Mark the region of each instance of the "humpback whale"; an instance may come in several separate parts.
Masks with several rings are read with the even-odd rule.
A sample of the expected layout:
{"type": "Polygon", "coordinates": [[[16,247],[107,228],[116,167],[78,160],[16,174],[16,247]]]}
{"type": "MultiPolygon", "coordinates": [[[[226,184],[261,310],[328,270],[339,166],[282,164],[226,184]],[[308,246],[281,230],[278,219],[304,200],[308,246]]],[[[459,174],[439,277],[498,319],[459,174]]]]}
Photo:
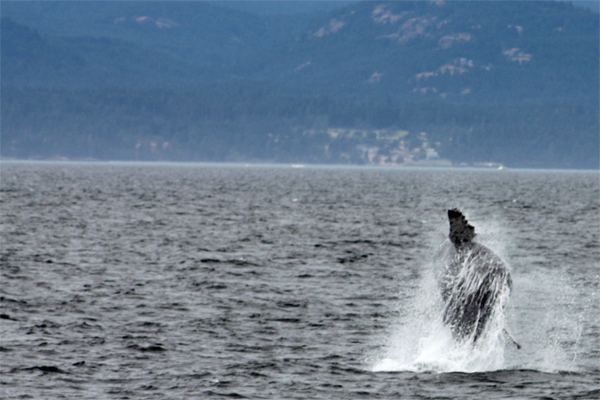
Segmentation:
{"type": "MultiPolygon", "coordinates": [[[[512,284],[510,272],[499,257],[486,247],[474,241],[475,235],[475,229],[467,220],[460,210],[456,209],[448,210],[450,230],[448,238],[441,247],[436,256],[438,268],[438,283],[444,305],[443,316],[443,323],[449,327],[456,341],[476,343],[481,337],[495,309],[498,305],[501,294],[510,292],[512,284]]],[[[505,329],[510,339],[520,348],[520,346],[505,329]]]]}

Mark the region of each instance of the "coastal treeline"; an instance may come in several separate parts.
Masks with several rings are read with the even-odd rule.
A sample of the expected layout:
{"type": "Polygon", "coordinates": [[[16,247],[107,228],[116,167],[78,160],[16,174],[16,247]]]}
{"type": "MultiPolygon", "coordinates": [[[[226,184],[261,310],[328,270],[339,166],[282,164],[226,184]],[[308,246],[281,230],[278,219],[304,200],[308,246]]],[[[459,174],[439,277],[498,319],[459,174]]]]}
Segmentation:
{"type": "Polygon", "coordinates": [[[304,93],[296,88],[245,83],[210,84],[178,89],[127,89],[75,90],[2,86],[2,156],[18,158],[66,158],[70,159],[187,161],[357,163],[370,162],[364,153],[374,149],[384,154],[402,150],[411,151],[413,159],[425,158],[425,152],[412,151],[427,147],[437,152],[440,157],[458,163],[494,162],[516,167],[598,168],[599,126],[597,109],[580,104],[553,102],[533,102],[514,105],[509,104],[444,102],[439,100],[406,100],[380,95],[323,95],[304,93]],[[370,133],[382,129],[392,131],[405,130],[407,135],[393,139],[370,133]],[[360,130],[364,134],[337,134],[335,130],[342,128],[360,130]]]}

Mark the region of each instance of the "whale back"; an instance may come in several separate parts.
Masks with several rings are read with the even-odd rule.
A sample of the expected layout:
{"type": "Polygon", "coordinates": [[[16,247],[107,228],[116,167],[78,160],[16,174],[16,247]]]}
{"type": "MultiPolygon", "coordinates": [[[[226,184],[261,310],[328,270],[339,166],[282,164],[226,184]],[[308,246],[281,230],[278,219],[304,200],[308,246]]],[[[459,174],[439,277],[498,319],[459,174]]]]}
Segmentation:
{"type": "Polygon", "coordinates": [[[500,259],[491,250],[474,242],[469,248],[456,253],[451,266],[455,274],[446,276],[445,285],[440,285],[442,289],[442,295],[446,304],[443,316],[444,323],[450,326],[455,336],[462,339],[471,338],[475,343],[482,334],[495,308],[501,294],[510,290],[512,283],[509,271],[500,259]]]}

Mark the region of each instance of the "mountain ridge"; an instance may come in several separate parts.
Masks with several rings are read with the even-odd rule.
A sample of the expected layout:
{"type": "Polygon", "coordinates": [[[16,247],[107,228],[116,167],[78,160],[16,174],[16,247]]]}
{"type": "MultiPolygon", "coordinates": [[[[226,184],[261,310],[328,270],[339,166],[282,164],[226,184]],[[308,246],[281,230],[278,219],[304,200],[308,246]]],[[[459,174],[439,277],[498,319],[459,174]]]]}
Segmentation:
{"type": "MultiPolygon", "coordinates": [[[[554,53],[569,52],[576,58],[591,58],[598,53],[598,22],[591,12],[576,9],[569,4],[546,2],[544,7],[532,2],[512,2],[502,6],[503,13],[495,12],[495,24],[482,27],[482,21],[476,21],[476,14],[490,15],[494,10],[495,4],[471,2],[467,5],[449,2],[439,6],[434,2],[364,2],[335,12],[314,22],[287,52],[291,56],[272,61],[273,66],[264,68],[268,75],[277,75],[280,70],[280,79],[300,80],[300,73],[312,78],[349,81],[385,86],[393,90],[427,93],[443,97],[460,94],[474,96],[477,90],[471,77],[479,75],[480,81],[505,80],[501,75],[509,74],[520,80],[520,85],[530,82],[532,87],[551,80],[557,85],[574,84],[573,79],[563,79],[562,74],[577,68],[580,75],[578,89],[585,91],[597,82],[597,61],[565,59],[554,53]],[[452,81],[463,81],[462,85],[447,93],[452,81]],[[565,11],[572,12],[571,19],[564,18],[565,11]],[[571,49],[572,42],[578,42],[577,50],[571,49]],[[342,63],[334,61],[341,58],[349,61],[342,63]],[[443,86],[437,89],[434,81],[443,86]],[[553,65],[549,69],[542,64],[553,65]],[[527,14],[519,18],[513,16],[527,14]]],[[[514,91],[516,87],[507,88],[496,83],[495,92],[506,89],[514,91]]],[[[496,94],[488,90],[479,99],[492,97],[496,94]]],[[[565,96],[565,89],[556,95],[565,96]]]]}
{"type": "Polygon", "coordinates": [[[122,2],[89,1],[83,2],[37,1],[24,3],[7,1],[3,3],[2,14],[20,24],[30,26],[44,36],[55,37],[91,37],[123,40],[150,50],[162,52],[186,62],[206,68],[212,67],[213,72],[217,72],[237,57],[251,53],[258,47],[269,43],[285,32],[306,20],[310,16],[302,15],[297,17],[285,16],[260,16],[248,12],[216,6],[210,2],[164,2],[144,1],[122,2]]]}
{"type": "Polygon", "coordinates": [[[86,37],[42,37],[36,32],[5,17],[2,21],[2,85],[75,88],[113,86],[139,86],[154,87],[163,85],[167,82],[182,85],[197,81],[202,75],[201,69],[163,53],[142,48],[129,42],[117,39],[86,37]]]}

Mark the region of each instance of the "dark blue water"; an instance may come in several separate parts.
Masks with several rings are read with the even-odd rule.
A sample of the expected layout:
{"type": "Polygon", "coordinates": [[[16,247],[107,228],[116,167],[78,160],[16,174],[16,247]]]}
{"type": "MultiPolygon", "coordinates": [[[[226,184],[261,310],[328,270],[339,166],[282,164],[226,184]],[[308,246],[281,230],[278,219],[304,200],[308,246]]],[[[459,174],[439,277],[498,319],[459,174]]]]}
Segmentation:
{"type": "Polygon", "coordinates": [[[600,308],[598,300],[600,265],[600,211],[599,174],[593,172],[369,169],[167,165],[1,163],[1,245],[0,394],[2,398],[93,399],[285,398],[290,399],[391,398],[424,399],[592,399],[600,396],[600,308]],[[499,255],[511,268],[514,288],[501,317],[523,347],[520,351],[502,334],[476,349],[456,346],[439,323],[441,304],[431,265],[433,255],[447,235],[446,209],[461,208],[478,231],[478,240],[499,255]]]}

